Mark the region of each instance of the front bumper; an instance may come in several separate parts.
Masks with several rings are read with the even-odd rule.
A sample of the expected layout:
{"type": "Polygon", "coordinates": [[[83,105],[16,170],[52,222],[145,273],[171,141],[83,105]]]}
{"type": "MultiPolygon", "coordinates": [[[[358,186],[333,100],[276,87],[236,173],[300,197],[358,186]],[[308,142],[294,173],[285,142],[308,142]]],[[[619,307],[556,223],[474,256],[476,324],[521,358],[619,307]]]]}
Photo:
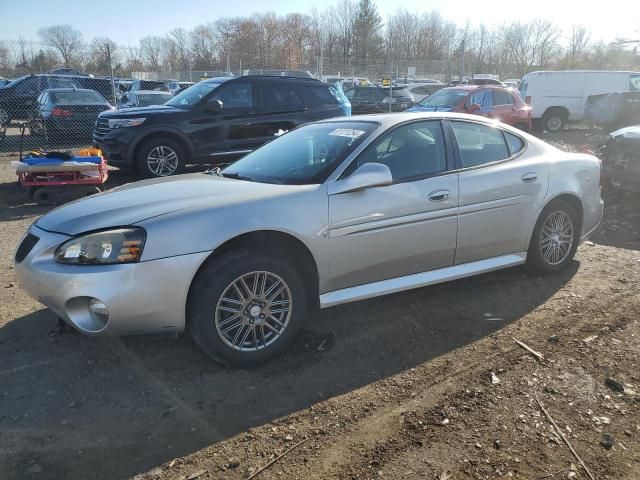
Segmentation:
{"type": "Polygon", "coordinates": [[[53,253],[58,246],[70,236],[49,232],[32,225],[30,233],[40,238],[21,262],[15,262],[15,271],[21,285],[29,295],[51,309],[54,313],[81,332],[92,335],[112,334],[117,335],[169,332],[184,331],[187,296],[192,279],[209,252],[205,252],[146,261],[132,264],[83,266],[59,264],[53,260],[53,253]],[[91,312],[89,308],[89,299],[97,299],[106,305],[109,313],[107,318],[91,312]]]}

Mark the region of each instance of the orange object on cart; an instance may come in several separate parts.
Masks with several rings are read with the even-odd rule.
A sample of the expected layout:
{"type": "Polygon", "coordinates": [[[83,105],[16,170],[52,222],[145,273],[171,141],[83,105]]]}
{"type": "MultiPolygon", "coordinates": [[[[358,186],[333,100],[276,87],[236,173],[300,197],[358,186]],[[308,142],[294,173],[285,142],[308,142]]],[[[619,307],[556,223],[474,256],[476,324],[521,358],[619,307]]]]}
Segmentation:
{"type": "Polygon", "coordinates": [[[89,148],[85,148],[78,151],[76,155],[82,157],[97,156],[102,157],[102,153],[100,149],[91,147],[89,148]]]}

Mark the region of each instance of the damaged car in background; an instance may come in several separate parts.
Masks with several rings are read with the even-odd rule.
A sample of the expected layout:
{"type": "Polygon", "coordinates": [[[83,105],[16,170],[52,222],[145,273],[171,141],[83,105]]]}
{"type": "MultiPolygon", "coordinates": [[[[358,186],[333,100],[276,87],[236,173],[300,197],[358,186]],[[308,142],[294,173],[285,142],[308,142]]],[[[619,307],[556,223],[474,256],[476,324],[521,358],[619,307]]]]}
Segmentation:
{"type": "Polygon", "coordinates": [[[602,163],[603,184],[608,185],[618,189],[640,193],[640,125],[636,125],[623,128],[615,131],[606,136],[604,141],[597,149],[595,153],[600,159],[602,163]]]}

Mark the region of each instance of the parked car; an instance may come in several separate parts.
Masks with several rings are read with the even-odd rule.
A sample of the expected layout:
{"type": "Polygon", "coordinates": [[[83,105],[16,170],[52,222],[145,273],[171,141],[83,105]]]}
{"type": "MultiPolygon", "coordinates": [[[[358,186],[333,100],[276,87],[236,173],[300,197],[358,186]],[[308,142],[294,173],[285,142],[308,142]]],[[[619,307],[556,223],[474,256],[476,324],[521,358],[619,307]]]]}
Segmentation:
{"type": "Polygon", "coordinates": [[[174,96],[170,93],[161,91],[146,91],[143,90],[139,91],[133,91],[127,92],[123,95],[119,104],[119,108],[143,107],[163,105],[174,96]]]}
{"type": "Polygon", "coordinates": [[[404,88],[413,96],[415,104],[419,102],[436,92],[445,87],[447,85],[437,82],[439,83],[411,83],[407,84],[404,88]]]}
{"type": "Polygon", "coordinates": [[[167,84],[168,90],[172,95],[179,93],[194,84],[194,82],[182,82],[172,81],[167,84]]]}
{"type": "Polygon", "coordinates": [[[29,120],[33,113],[39,95],[45,90],[55,88],[64,88],[91,89],[96,91],[105,98],[112,100],[112,86],[110,78],[103,78],[83,76],[42,74],[24,76],[12,81],[0,90],[0,127],[9,123],[13,120],[29,120]]]}
{"type": "Polygon", "coordinates": [[[168,83],[163,81],[140,80],[134,79],[129,87],[129,91],[141,91],[139,90],[150,91],[155,90],[168,92],[169,88],[168,83]]]}
{"type": "Polygon", "coordinates": [[[208,355],[223,363],[240,365],[263,362],[285,350],[304,322],[308,306],[328,307],[522,264],[539,273],[555,273],[570,265],[578,244],[600,224],[603,208],[600,192],[600,161],[592,155],[565,152],[516,129],[474,115],[440,113],[392,114],[332,119],[304,125],[279,137],[225,169],[130,184],[57,208],[35,221],[15,252],[15,272],[23,288],[77,330],[92,335],[188,331],[208,355]]]}
{"type": "Polygon", "coordinates": [[[6,85],[12,81],[3,77],[0,77],[0,88],[4,87],[6,85]]]}
{"type": "Polygon", "coordinates": [[[142,177],[164,176],[180,173],[187,163],[212,163],[227,162],[253,150],[283,131],[289,130],[303,123],[350,113],[349,103],[335,87],[310,78],[258,76],[230,77],[214,78],[197,83],[170,99],[164,106],[129,109],[101,114],[96,124],[94,140],[112,164],[135,168],[142,177]]]}
{"type": "Polygon", "coordinates": [[[532,108],[532,118],[537,126],[550,132],[556,132],[562,129],[568,122],[577,122],[582,121],[587,98],[592,95],[614,92],[640,91],[640,72],[610,71],[594,71],[575,70],[571,71],[540,71],[527,74],[523,77],[520,86],[520,95],[532,108]]]}
{"type": "Polygon", "coordinates": [[[352,112],[356,114],[379,113],[404,111],[414,105],[415,101],[413,96],[406,87],[396,87],[392,88],[388,87],[370,86],[357,86],[354,88],[345,90],[345,94],[351,103],[352,112]]]}
{"type": "Polygon", "coordinates": [[[88,74],[82,73],[75,69],[69,68],[61,68],[50,71],[49,73],[55,75],[64,75],[83,76],[89,76],[88,74]]]}
{"type": "Polygon", "coordinates": [[[512,88],[517,90],[519,88],[520,80],[518,79],[507,79],[502,83],[508,88],[512,88]]]}
{"type": "Polygon", "coordinates": [[[628,126],[640,124],[640,90],[632,92],[617,92],[605,94],[592,95],[587,98],[583,117],[583,121],[592,127],[598,127],[609,132],[628,126]]]}
{"type": "Polygon", "coordinates": [[[91,138],[93,128],[99,113],[114,108],[108,101],[94,90],[86,89],[61,89],[47,89],[38,97],[36,110],[30,124],[32,134],[45,134],[49,137],[76,136],[81,135],[87,138],[91,138]]]}
{"type": "Polygon", "coordinates": [[[531,131],[531,108],[524,103],[516,91],[498,86],[485,86],[459,85],[459,86],[443,88],[420,102],[408,111],[413,112],[430,112],[441,111],[469,113],[496,119],[526,131],[531,131]]]}
{"type": "Polygon", "coordinates": [[[467,79],[466,83],[470,85],[482,85],[480,86],[491,85],[505,87],[505,84],[499,80],[499,76],[495,75],[487,74],[474,74],[471,78],[467,79]]]}
{"type": "Polygon", "coordinates": [[[607,135],[602,143],[596,150],[596,156],[602,160],[602,169],[603,183],[611,188],[640,193],[640,125],[634,125],[617,130],[607,135]]]}

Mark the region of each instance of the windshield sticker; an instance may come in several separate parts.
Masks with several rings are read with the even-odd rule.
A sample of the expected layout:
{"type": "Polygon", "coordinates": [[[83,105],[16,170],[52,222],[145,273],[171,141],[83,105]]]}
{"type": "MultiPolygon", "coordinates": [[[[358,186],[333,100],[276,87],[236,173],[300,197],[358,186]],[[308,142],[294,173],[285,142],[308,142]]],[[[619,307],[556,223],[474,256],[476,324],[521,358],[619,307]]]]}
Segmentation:
{"type": "Polygon", "coordinates": [[[338,128],[329,133],[329,135],[334,136],[339,136],[347,138],[356,139],[365,133],[365,131],[354,129],[342,128],[338,128]]]}

